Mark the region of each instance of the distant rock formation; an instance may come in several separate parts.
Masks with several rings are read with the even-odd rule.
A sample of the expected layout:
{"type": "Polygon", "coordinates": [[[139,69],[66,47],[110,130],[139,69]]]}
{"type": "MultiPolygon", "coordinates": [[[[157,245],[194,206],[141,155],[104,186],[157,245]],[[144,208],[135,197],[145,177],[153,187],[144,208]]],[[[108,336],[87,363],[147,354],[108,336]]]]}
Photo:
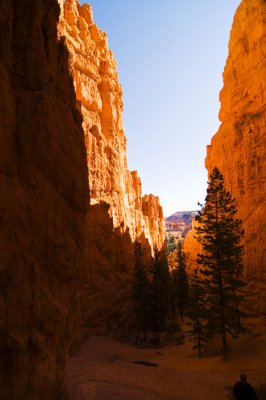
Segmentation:
{"type": "Polygon", "coordinates": [[[122,95],[112,55],[107,46],[106,36],[93,24],[90,6],[81,6],[74,0],[58,4],[57,0],[10,0],[1,3],[0,24],[0,207],[1,211],[0,220],[0,373],[1,398],[11,400],[55,400],[59,392],[66,363],[70,354],[89,333],[124,332],[130,310],[131,275],[134,262],[134,244],[137,239],[149,253],[153,245],[161,246],[164,240],[162,211],[158,199],[152,196],[145,199],[144,213],[142,207],[141,183],[136,172],[128,171],[126,161],[126,145],[121,114],[122,108],[122,95]]]}
{"type": "MultiPolygon", "coordinates": [[[[223,75],[224,86],[220,93],[221,107],[219,117],[221,121],[220,127],[207,149],[206,165],[209,175],[216,165],[224,175],[226,187],[237,200],[238,217],[242,219],[245,231],[245,237],[244,241],[245,251],[244,263],[246,276],[248,283],[248,292],[251,298],[249,304],[254,311],[266,313],[266,249],[265,245],[266,227],[265,221],[266,209],[266,159],[265,155],[266,145],[266,52],[266,2],[259,0],[243,0],[237,10],[232,27],[229,44],[229,53],[223,75]]],[[[193,256],[193,245],[191,240],[191,252],[187,243],[186,248],[193,256]]]]}
{"type": "Polygon", "coordinates": [[[178,211],[166,218],[165,219],[166,232],[175,232],[179,233],[184,236],[186,235],[187,231],[191,229],[192,219],[195,214],[196,216],[196,211],[178,211]]]}

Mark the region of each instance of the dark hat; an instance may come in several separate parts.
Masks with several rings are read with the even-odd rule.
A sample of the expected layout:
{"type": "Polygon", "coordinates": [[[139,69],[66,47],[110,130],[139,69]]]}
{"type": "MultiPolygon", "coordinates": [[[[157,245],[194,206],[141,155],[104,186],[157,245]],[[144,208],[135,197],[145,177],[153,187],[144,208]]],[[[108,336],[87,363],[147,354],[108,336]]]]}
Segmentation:
{"type": "Polygon", "coordinates": [[[247,375],[244,373],[240,373],[240,379],[247,379],[247,375]]]}

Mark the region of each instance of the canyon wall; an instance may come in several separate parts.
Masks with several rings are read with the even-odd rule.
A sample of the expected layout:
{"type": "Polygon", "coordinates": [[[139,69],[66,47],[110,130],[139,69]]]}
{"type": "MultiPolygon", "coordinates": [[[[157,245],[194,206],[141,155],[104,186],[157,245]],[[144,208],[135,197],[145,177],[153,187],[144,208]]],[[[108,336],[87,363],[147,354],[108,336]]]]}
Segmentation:
{"type": "MultiPolygon", "coordinates": [[[[247,298],[250,308],[256,312],[266,312],[266,254],[265,241],[266,229],[265,225],[266,205],[266,158],[265,154],[266,146],[266,17],[266,2],[259,0],[243,0],[237,10],[234,19],[230,36],[228,57],[223,74],[223,88],[220,93],[221,106],[219,116],[221,123],[218,131],[211,141],[211,145],[207,147],[206,167],[210,176],[214,166],[218,167],[224,176],[226,189],[230,191],[237,201],[238,217],[242,219],[245,232],[245,237],[243,243],[245,247],[244,266],[244,274],[248,283],[247,290],[247,298]]],[[[187,252],[193,257],[193,238],[188,237],[186,245],[187,252]]]]}
{"type": "MultiPolygon", "coordinates": [[[[94,24],[91,7],[86,4],[81,6],[77,0],[67,0],[61,8],[61,15],[59,27],[59,36],[65,38],[70,55],[70,66],[73,73],[76,94],[83,120],[83,126],[86,142],[91,202],[92,205],[103,202],[110,205],[109,213],[113,220],[114,228],[120,227],[120,232],[124,233],[129,230],[130,237],[134,240],[142,235],[144,230],[151,245],[157,244],[160,248],[164,239],[162,221],[162,213],[158,200],[151,195],[151,200],[147,202],[152,209],[152,219],[157,218],[158,227],[151,223],[148,218],[143,218],[141,182],[136,171],[129,171],[127,166],[126,145],[122,115],[123,108],[122,89],[118,79],[115,60],[112,53],[109,49],[106,34],[94,24]],[[156,234],[159,227],[160,233],[155,239],[156,234]],[[157,230],[153,232],[153,226],[157,230]]],[[[149,217],[149,212],[145,211],[145,215],[149,217]]]]}
{"type": "Polygon", "coordinates": [[[77,109],[73,81],[69,74],[68,53],[62,41],[57,39],[56,27],[59,16],[59,5],[53,0],[34,1],[12,0],[1,3],[0,32],[0,180],[1,189],[0,206],[1,211],[0,226],[0,286],[0,376],[1,398],[6,400],[19,399],[53,399],[59,391],[72,334],[72,304],[84,259],[83,252],[85,243],[86,219],[89,203],[88,173],[81,115],[77,109]]]}
{"type": "Polygon", "coordinates": [[[68,357],[89,333],[125,332],[130,307],[131,272],[134,264],[135,240],[140,241],[148,252],[155,243],[160,248],[163,242],[163,223],[162,212],[157,199],[152,196],[146,198],[143,210],[140,180],[135,172],[128,171],[126,159],[126,139],[123,132],[122,113],[122,95],[112,54],[108,49],[106,35],[93,24],[90,6],[81,6],[75,1],[59,2],[55,0],[12,0],[1,3],[0,28],[0,210],[0,383],[2,400],[51,400],[57,398],[68,357]]]}
{"type": "Polygon", "coordinates": [[[191,275],[195,269],[198,265],[197,264],[197,254],[201,253],[202,249],[200,244],[195,238],[196,232],[195,227],[197,223],[193,217],[192,222],[192,226],[191,230],[188,231],[185,237],[183,244],[183,250],[186,258],[187,272],[191,275]]]}
{"type": "MultiPolygon", "coordinates": [[[[142,244],[143,251],[148,258],[156,244],[160,249],[164,242],[164,223],[162,211],[158,198],[152,195],[146,195],[142,200],[142,191],[141,182],[136,171],[129,171],[127,166],[126,143],[122,115],[123,108],[122,89],[118,79],[115,60],[112,53],[109,49],[106,35],[94,24],[91,6],[85,4],[81,6],[77,0],[66,0],[61,7],[60,22],[58,26],[58,36],[63,38],[70,55],[69,66],[73,76],[78,106],[83,119],[83,127],[87,156],[87,163],[89,172],[90,206],[88,217],[88,229],[86,235],[89,264],[83,276],[86,283],[82,288],[90,288],[89,302],[85,305],[81,302],[85,315],[99,332],[104,332],[107,320],[110,331],[114,321],[128,319],[126,311],[130,309],[131,272],[133,268],[135,249],[133,244],[137,241],[142,244]],[[94,308],[89,307],[91,302],[95,304],[94,308]],[[109,302],[112,297],[112,306],[109,302]],[[124,312],[120,309],[122,304],[124,312]]],[[[82,325],[77,331],[80,336],[82,325]]],[[[86,295],[79,291],[81,298],[86,295]]]]}

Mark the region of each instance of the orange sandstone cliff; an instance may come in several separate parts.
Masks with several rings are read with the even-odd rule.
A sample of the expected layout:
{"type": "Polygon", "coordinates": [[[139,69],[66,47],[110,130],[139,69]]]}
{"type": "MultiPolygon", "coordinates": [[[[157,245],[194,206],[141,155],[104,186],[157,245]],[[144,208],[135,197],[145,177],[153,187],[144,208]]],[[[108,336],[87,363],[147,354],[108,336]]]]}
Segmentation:
{"type": "Polygon", "coordinates": [[[154,225],[145,215],[150,216],[147,209],[143,214],[142,203],[142,194],[141,183],[136,171],[129,171],[127,165],[126,144],[122,116],[123,107],[122,94],[122,89],[118,79],[115,60],[112,53],[109,49],[106,34],[99,29],[93,22],[92,10],[90,6],[86,4],[80,6],[78,0],[67,0],[61,8],[61,14],[59,28],[59,36],[65,38],[70,55],[70,67],[73,74],[77,99],[83,120],[83,124],[88,162],[91,205],[103,203],[110,205],[109,212],[115,228],[119,227],[121,233],[129,232],[132,240],[138,239],[145,232],[150,244],[161,246],[164,240],[161,207],[158,200],[152,196],[148,203],[151,207],[152,219],[156,218],[158,226],[154,225]],[[157,236],[157,227],[160,232],[157,236]]]}
{"type": "Polygon", "coordinates": [[[126,139],[123,132],[122,111],[122,95],[113,57],[107,45],[106,35],[97,28],[93,21],[90,7],[72,0],[63,5],[63,1],[51,0],[10,0],[1,4],[0,23],[0,210],[0,376],[1,396],[2,400],[51,400],[57,398],[67,360],[78,344],[90,333],[124,332],[130,308],[131,275],[134,262],[134,242],[139,240],[148,252],[155,244],[161,247],[163,240],[163,218],[158,199],[152,196],[145,197],[142,204],[141,183],[136,172],[128,171],[126,160],[126,139]]]}
{"type": "MultiPolygon", "coordinates": [[[[265,155],[266,145],[266,2],[259,0],[243,0],[237,10],[232,27],[229,44],[229,52],[223,75],[224,86],[220,93],[221,106],[219,116],[221,123],[220,128],[211,141],[211,145],[207,147],[206,165],[209,175],[216,165],[224,175],[226,187],[237,200],[238,217],[242,219],[245,232],[244,244],[245,248],[244,265],[244,273],[248,283],[247,291],[253,300],[248,302],[253,310],[259,312],[266,312],[266,249],[265,245],[266,227],[265,223],[266,207],[266,159],[265,155]]],[[[186,252],[195,259],[195,245],[192,238],[188,237],[185,244],[186,252]]]]}
{"type": "Polygon", "coordinates": [[[185,237],[183,244],[183,250],[186,257],[186,260],[187,270],[189,274],[193,273],[193,272],[197,266],[197,254],[201,253],[202,249],[200,244],[195,238],[196,233],[195,228],[195,227],[197,223],[193,217],[192,222],[192,226],[191,230],[188,231],[185,237]]]}

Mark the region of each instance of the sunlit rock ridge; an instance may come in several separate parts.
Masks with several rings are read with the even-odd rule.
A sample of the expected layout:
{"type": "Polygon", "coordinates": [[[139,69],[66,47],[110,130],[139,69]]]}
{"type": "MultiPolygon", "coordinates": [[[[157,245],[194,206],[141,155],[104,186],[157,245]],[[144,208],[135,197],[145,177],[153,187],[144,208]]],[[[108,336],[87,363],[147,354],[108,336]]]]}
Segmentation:
{"type": "Polygon", "coordinates": [[[122,92],[118,80],[115,61],[107,45],[106,35],[97,28],[92,19],[91,7],[85,5],[81,6],[75,1],[39,0],[11,0],[1,3],[0,24],[0,210],[0,375],[1,397],[6,400],[50,400],[58,398],[65,366],[69,356],[90,333],[127,333],[130,310],[130,295],[136,240],[140,241],[148,258],[154,245],[161,247],[164,239],[163,217],[158,198],[150,195],[142,198],[141,183],[136,172],[130,172],[127,167],[125,138],[122,119],[122,92]]]}
{"type": "MultiPolygon", "coordinates": [[[[249,306],[256,312],[266,312],[266,248],[265,244],[266,228],[265,220],[266,212],[266,158],[265,154],[266,146],[266,17],[266,2],[259,0],[243,0],[237,10],[234,19],[231,31],[229,45],[229,53],[223,75],[224,84],[220,94],[221,106],[219,116],[221,124],[218,131],[213,137],[210,144],[207,148],[206,167],[210,176],[214,166],[218,167],[224,176],[226,187],[236,199],[238,212],[238,217],[242,219],[245,232],[244,244],[245,248],[244,265],[244,273],[248,283],[247,292],[250,297],[249,306]]],[[[186,241],[186,251],[191,254],[195,253],[195,244],[193,244],[193,236],[189,235],[186,241]]]]}
{"type": "MultiPolygon", "coordinates": [[[[132,239],[136,239],[146,231],[151,244],[161,246],[163,242],[163,228],[160,202],[157,202],[156,211],[152,210],[153,218],[157,216],[161,235],[157,237],[157,231],[150,229],[151,225],[147,219],[143,218],[141,182],[136,171],[129,171],[127,166],[126,141],[122,117],[123,106],[122,95],[122,89],[118,79],[115,60],[112,53],[109,49],[106,34],[94,24],[91,6],[87,4],[81,6],[77,0],[67,0],[65,3],[61,2],[61,21],[59,25],[59,35],[66,38],[66,44],[70,54],[70,66],[73,73],[76,94],[83,120],[87,153],[91,204],[96,204],[103,201],[110,205],[110,213],[115,227],[120,226],[122,232],[129,230],[132,239]]],[[[149,209],[144,212],[149,216],[149,209]]],[[[149,204],[154,204],[152,200],[149,204]]]]}

